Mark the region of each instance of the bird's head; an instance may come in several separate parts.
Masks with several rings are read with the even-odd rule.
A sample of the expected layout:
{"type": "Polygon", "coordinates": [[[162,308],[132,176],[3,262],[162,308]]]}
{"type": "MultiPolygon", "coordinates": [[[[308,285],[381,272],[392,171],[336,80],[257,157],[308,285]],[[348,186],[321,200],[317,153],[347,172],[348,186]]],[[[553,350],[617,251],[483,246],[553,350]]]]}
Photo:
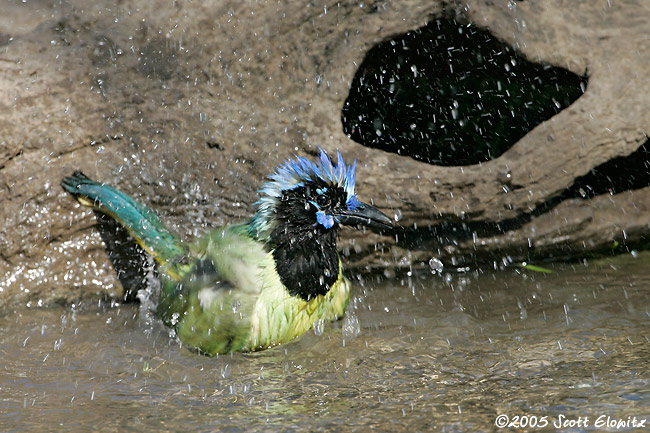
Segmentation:
{"type": "Polygon", "coordinates": [[[269,178],[260,191],[261,197],[257,204],[257,212],[251,223],[251,229],[259,239],[268,239],[272,232],[282,230],[292,234],[309,233],[316,235],[336,231],[342,225],[375,227],[381,229],[393,228],[392,220],[374,207],[359,201],[355,193],[355,175],[356,161],[347,166],[337,151],[337,163],[333,164],[325,152],[321,149],[320,158],[314,162],[306,158],[297,156],[281,165],[269,178]]]}

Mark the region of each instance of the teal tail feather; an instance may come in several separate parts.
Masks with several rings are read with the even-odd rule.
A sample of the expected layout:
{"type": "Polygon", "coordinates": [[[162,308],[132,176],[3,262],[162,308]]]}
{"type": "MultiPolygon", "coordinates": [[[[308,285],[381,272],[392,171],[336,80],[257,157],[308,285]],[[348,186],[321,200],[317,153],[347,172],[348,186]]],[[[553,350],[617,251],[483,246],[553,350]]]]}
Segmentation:
{"type": "Polygon", "coordinates": [[[165,227],[153,210],[139,203],[124,193],[107,185],[104,185],[89,178],[79,171],[75,171],[72,176],[65,177],[61,183],[62,187],[74,196],[81,204],[110,216],[123,226],[140,246],[159,263],[161,271],[173,280],[180,280],[183,269],[182,258],[188,253],[187,249],[180,240],[165,227]]]}

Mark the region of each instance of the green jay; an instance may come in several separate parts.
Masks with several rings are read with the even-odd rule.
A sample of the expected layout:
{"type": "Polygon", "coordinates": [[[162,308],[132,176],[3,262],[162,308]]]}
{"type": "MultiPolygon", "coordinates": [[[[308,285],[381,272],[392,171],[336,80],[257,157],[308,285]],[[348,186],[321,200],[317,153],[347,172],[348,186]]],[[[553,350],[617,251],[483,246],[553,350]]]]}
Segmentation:
{"type": "Polygon", "coordinates": [[[92,180],[79,171],[62,180],[62,186],[82,204],[114,218],[155,261],[162,289],[156,312],[164,323],[173,329],[182,343],[208,355],[213,355],[239,351],[255,351],[288,342],[308,331],[316,321],[335,321],[343,316],[350,299],[350,282],[343,274],[341,261],[336,248],[337,237],[341,225],[372,227],[385,230],[394,227],[391,219],[374,207],[359,201],[355,193],[355,162],[347,166],[338,152],[335,165],[323,150],[316,162],[297,156],[281,165],[261,188],[255,215],[245,223],[229,225],[213,231],[191,243],[182,241],[168,230],[153,211],[117,189],[92,180]]]}

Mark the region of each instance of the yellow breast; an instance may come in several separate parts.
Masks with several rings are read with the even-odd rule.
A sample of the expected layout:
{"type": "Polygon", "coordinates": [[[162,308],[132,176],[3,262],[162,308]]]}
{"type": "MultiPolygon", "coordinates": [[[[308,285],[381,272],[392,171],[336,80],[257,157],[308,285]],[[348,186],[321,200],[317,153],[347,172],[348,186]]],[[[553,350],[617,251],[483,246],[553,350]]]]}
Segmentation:
{"type": "Polygon", "coordinates": [[[343,276],[341,263],[339,260],[339,278],[325,295],[320,295],[307,301],[295,296],[290,295],[287,289],[283,286],[275,269],[266,269],[266,274],[263,278],[265,285],[256,303],[251,321],[250,350],[257,350],[288,342],[310,330],[315,322],[322,321],[333,321],[342,317],[347,307],[350,297],[350,282],[343,276]]]}

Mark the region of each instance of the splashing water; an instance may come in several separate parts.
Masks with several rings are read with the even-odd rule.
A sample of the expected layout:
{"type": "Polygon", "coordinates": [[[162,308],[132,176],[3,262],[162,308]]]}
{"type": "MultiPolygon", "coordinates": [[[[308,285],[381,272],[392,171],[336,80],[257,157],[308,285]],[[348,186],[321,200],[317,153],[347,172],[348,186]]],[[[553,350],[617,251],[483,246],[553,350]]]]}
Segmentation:
{"type": "Polygon", "coordinates": [[[437,258],[431,258],[429,261],[429,265],[431,269],[431,272],[435,274],[439,274],[443,271],[444,265],[442,261],[437,258]]]}
{"type": "Polygon", "coordinates": [[[349,310],[347,311],[343,319],[342,331],[342,335],[344,340],[350,340],[357,337],[361,331],[360,324],[356,314],[355,314],[349,310]]]}
{"type": "Polygon", "coordinates": [[[314,322],[313,325],[314,334],[317,336],[321,336],[325,330],[325,320],[321,319],[314,322]]]}
{"type": "Polygon", "coordinates": [[[306,334],[290,343],[259,352],[208,358],[185,349],[162,325],[143,330],[142,311],[137,305],[89,305],[72,308],[30,308],[0,318],[0,352],[2,356],[0,431],[50,431],[54,425],[72,433],[93,430],[100,424],[105,431],[151,431],[163,425],[171,431],[362,431],[389,429],[399,432],[428,431],[433,424],[442,431],[493,431],[497,414],[547,416],[551,422],[561,415],[569,418],[609,416],[618,419],[647,417],[650,382],[647,367],[650,321],[647,269],[650,264],[650,253],[641,252],[605,262],[555,266],[553,275],[518,268],[449,274],[444,279],[427,271],[380,281],[371,278],[355,286],[355,297],[343,319],[306,334]]]}

